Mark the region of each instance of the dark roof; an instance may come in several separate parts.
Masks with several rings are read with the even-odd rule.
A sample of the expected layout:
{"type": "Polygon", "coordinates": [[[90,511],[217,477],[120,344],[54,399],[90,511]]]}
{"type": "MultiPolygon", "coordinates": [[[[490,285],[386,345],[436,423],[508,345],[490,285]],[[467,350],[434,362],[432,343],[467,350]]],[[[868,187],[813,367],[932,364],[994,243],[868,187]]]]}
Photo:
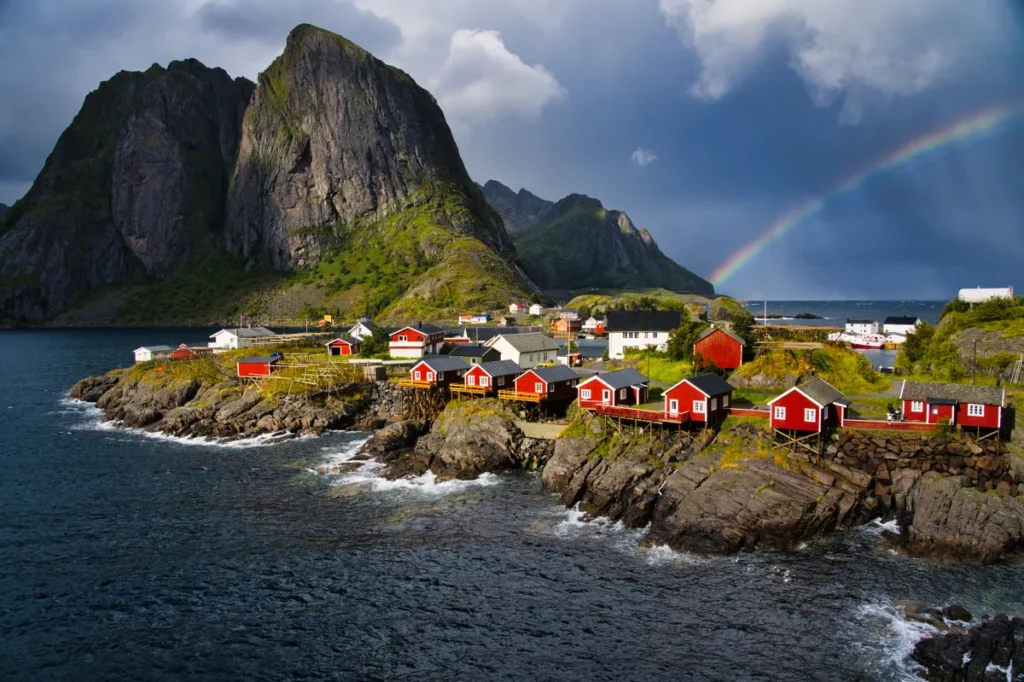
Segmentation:
{"type": "Polygon", "coordinates": [[[745,347],[745,341],[728,329],[724,327],[711,327],[703,332],[698,338],[698,341],[702,340],[717,331],[721,331],[731,338],[735,340],[745,347]]]}
{"type": "Polygon", "coordinates": [[[986,386],[932,383],[905,381],[900,395],[901,399],[927,401],[933,404],[942,404],[935,401],[944,399],[956,401],[960,403],[994,405],[1001,406],[1005,404],[1005,389],[986,386]]]}
{"type": "Polygon", "coordinates": [[[243,358],[238,361],[240,363],[254,363],[267,364],[278,361],[284,357],[279,353],[274,353],[269,356],[255,356],[243,358]]]}
{"type": "Polygon", "coordinates": [[[844,394],[819,377],[814,377],[797,388],[821,406],[826,406],[842,398],[844,394]]]}
{"type": "Polygon", "coordinates": [[[598,375],[595,376],[613,389],[619,389],[637,385],[648,384],[650,380],[635,369],[625,369],[598,375]]]}
{"type": "Polygon", "coordinates": [[[885,318],[883,324],[888,325],[915,325],[920,319],[916,317],[904,316],[892,316],[885,318]]]}
{"type": "Polygon", "coordinates": [[[495,349],[477,344],[459,344],[448,354],[453,357],[483,357],[487,354],[501,354],[495,349]]]}
{"type": "Polygon", "coordinates": [[[535,367],[527,371],[532,371],[545,382],[550,383],[578,379],[579,375],[570,368],[563,365],[558,365],[550,367],[535,367]]]}
{"type": "Polygon", "coordinates": [[[558,350],[558,345],[554,341],[542,333],[532,333],[530,334],[524,334],[512,335],[505,339],[514,349],[521,353],[528,352],[539,352],[553,350],[558,350]]]}
{"type": "Polygon", "coordinates": [[[607,332],[636,331],[671,331],[681,326],[682,316],[679,311],[659,311],[655,312],[609,312],[607,316],[607,332]]]}
{"type": "Polygon", "coordinates": [[[416,330],[428,335],[442,333],[443,331],[441,328],[429,323],[425,324],[421,323],[416,325],[409,325],[409,327],[416,330]]]}
{"type": "Polygon", "coordinates": [[[523,373],[524,370],[516,363],[512,361],[506,361],[503,360],[499,361],[487,362],[477,365],[489,375],[493,377],[500,376],[518,375],[523,373]]]}
{"type": "Polygon", "coordinates": [[[688,378],[685,380],[710,397],[727,394],[733,391],[734,387],[716,374],[710,373],[688,378]]]}
{"type": "Polygon", "coordinates": [[[468,338],[477,340],[484,342],[500,335],[507,335],[542,332],[544,328],[537,326],[503,327],[475,326],[469,327],[451,328],[444,330],[446,338],[468,338]]]}
{"type": "Polygon", "coordinates": [[[423,363],[436,372],[459,371],[465,371],[470,367],[463,361],[443,355],[427,355],[413,366],[423,363]]]}
{"type": "Polygon", "coordinates": [[[325,345],[330,345],[337,341],[342,341],[348,344],[353,345],[360,345],[361,342],[358,340],[350,337],[344,336],[340,336],[330,341],[325,345]]]}
{"type": "Polygon", "coordinates": [[[356,325],[353,325],[353,328],[361,324],[365,327],[372,332],[380,328],[373,321],[366,318],[361,318],[357,320],[356,325]]]}
{"type": "Polygon", "coordinates": [[[851,405],[851,401],[844,398],[834,400],[834,404],[847,408],[851,405]]]}
{"type": "Polygon", "coordinates": [[[874,320],[862,319],[851,319],[847,318],[846,323],[851,324],[874,324],[875,322],[874,320]]]}
{"type": "Polygon", "coordinates": [[[927,400],[928,404],[933,405],[950,405],[954,406],[957,405],[957,400],[950,398],[928,398],[927,400]]]}

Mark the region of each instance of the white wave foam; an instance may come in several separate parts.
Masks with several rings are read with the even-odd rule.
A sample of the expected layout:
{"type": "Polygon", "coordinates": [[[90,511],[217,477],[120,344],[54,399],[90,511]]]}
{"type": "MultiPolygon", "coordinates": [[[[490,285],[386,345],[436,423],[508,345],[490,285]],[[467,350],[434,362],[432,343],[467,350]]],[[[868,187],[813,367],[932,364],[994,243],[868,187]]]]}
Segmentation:
{"type": "Polygon", "coordinates": [[[922,622],[907,620],[901,607],[888,603],[871,603],[860,607],[858,616],[877,627],[878,638],[868,646],[878,654],[885,673],[900,680],[919,681],[920,677],[915,672],[920,668],[910,658],[915,646],[921,639],[937,634],[938,630],[933,626],[922,622]]]}
{"type": "Polygon", "coordinates": [[[500,479],[496,474],[486,473],[473,480],[440,480],[430,471],[420,476],[389,480],[382,475],[386,465],[375,460],[352,460],[358,454],[363,444],[370,438],[368,434],[366,438],[348,443],[341,449],[336,451],[328,448],[328,454],[323,463],[312,472],[334,478],[333,485],[347,488],[368,489],[374,492],[387,492],[402,491],[437,497],[459,492],[474,487],[486,487],[500,484],[500,479]]]}
{"type": "Polygon", "coordinates": [[[640,549],[640,551],[645,554],[647,563],[653,566],[678,565],[684,565],[691,566],[706,563],[709,559],[695,555],[677,551],[672,549],[666,545],[655,545],[640,549]]]}
{"type": "Polygon", "coordinates": [[[873,521],[861,527],[863,531],[871,535],[879,536],[887,532],[897,534],[901,532],[899,524],[895,519],[885,522],[883,522],[878,519],[874,519],[873,521]]]}

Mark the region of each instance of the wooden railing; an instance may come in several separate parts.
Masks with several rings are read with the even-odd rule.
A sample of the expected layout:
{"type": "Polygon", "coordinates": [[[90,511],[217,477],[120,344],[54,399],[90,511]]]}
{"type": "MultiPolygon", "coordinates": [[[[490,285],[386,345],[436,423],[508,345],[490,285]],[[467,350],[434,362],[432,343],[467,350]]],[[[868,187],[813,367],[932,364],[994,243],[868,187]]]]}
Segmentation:
{"type": "Polygon", "coordinates": [[[850,419],[848,418],[843,421],[843,427],[848,428],[870,430],[911,431],[916,432],[933,432],[941,430],[941,426],[937,424],[929,424],[921,422],[891,422],[884,420],[850,419]]]}
{"type": "Polygon", "coordinates": [[[491,391],[490,387],[470,386],[462,384],[454,384],[450,386],[450,390],[453,396],[461,395],[484,396],[489,395],[491,391]]]}
{"type": "Polygon", "coordinates": [[[641,421],[675,423],[683,424],[689,421],[690,413],[686,412],[676,413],[615,406],[600,404],[584,406],[584,409],[591,410],[595,413],[613,417],[641,421]]]}
{"type": "Polygon", "coordinates": [[[436,387],[433,383],[422,381],[418,381],[407,378],[401,378],[393,381],[401,386],[406,388],[427,389],[436,387]]]}
{"type": "Polygon", "coordinates": [[[751,408],[740,408],[733,407],[728,408],[729,414],[735,416],[756,417],[760,417],[768,419],[770,416],[770,412],[766,410],[751,408]]]}
{"type": "Polygon", "coordinates": [[[497,397],[502,400],[517,402],[522,402],[539,403],[548,400],[548,394],[518,392],[513,390],[500,390],[497,397]]]}

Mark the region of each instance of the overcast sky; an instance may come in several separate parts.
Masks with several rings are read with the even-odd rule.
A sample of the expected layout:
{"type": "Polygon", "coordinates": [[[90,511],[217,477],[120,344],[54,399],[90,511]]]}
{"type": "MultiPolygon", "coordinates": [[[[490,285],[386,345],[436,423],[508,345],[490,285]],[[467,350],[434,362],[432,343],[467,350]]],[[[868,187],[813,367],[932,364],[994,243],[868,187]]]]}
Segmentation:
{"type": "MultiPolygon", "coordinates": [[[[305,21],[338,32],[405,70],[439,99],[475,180],[495,179],[553,200],[574,191],[594,196],[649,228],[667,255],[705,277],[787,211],[907,142],[992,107],[1024,103],[1024,2],[1017,0],[435,0],[0,0],[0,202],[11,203],[27,190],[54,143],[89,91],[117,71],[190,57],[253,79],[280,52],[290,28],[305,21]]],[[[747,298],[946,298],[963,286],[1024,286],[1024,117],[1017,117],[990,133],[961,141],[871,180],[792,229],[718,288],[747,298]]]]}

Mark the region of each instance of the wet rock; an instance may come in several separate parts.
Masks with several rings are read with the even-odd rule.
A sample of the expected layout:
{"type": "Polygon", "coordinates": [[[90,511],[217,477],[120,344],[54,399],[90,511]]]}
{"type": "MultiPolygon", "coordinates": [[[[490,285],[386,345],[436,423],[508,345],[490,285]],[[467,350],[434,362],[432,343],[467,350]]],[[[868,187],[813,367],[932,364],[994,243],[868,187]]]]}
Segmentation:
{"type": "Polygon", "coordinates": [[[1009,674],[1011,667],[1015,672],[1024,657],[1024,624],[1018,619],[1010,619],[1004,615],[998,615],[984,621],[967,632],[952,632],[923,639],[915,647],[911,658],[923,667],[923,677],[932,682],[949,682],[953,681],[980,682],[999,680],[1020,679],[1020,673],[1009,674]]]}
{"type": "Polygon", "coordinates": [[[971,622],[973,619],[970,611],[961,605],[954,604],[944,607],[942,610],[942,614],[948,621],[971,622]]]}
{"type": "Polygon", "coordinates": [[[70,392],[71,398],[93,403],[97,402],[104,394],[119,383],[121,377],[109,375],[90,377],[81,380],[73,386],[70,392]]]}
{"type": "Polygon", "coordinates": [[[393,455],[402,450],[411,447],[416,441],[423,429],[423,423],[416,421],[409,420],[391,423],[378,431],[363,445],[362,452],[383,462],[388,462],[394,459],[393,455]]]}

